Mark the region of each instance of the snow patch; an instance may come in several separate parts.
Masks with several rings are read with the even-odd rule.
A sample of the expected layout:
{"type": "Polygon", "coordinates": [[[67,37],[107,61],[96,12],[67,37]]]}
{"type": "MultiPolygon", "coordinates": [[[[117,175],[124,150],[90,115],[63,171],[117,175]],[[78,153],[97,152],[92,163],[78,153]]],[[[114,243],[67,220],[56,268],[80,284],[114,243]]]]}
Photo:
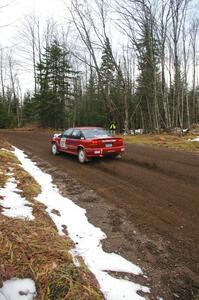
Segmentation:
{"type": "Polygon", "coordinates": [[[0,288],[0,300],[33,300],[37,296],[35,284],[33,280],[31,279],[21,279],[13,278],[4,282],[2,288],[0,288]]]}
{"type": "Polygon", "coordinates": [[[34,220],[34,216],[32,214],[32,207],[30,207],[30,203],[24,198],[22,198],[20,194],[22,191],[17,188],[17,184],[14,177],[10,177],[12,178],[9,178],[4,188],[0,188],[0,195],[1,195],[3,199],[1,200],[0,198],[0,204],[3,208],[1,212],[4,215],[8,217],[17,218],[23,219],[34,220]]]}
{"type": "Polygon", "coordinates": [[[197,137],[196,138],[191,140],[192,142],[197,141],[195,142],[199,142],[199,136],[197,137]]]}
{"type": "Polygon", "coordinates": [[[57,187],[52,184],[52,177],[48,174],[40,170],[21,150],[14,148],[14,152],[24,169],[32,175],[41,187],[41,194],[35,199],[46,205],[48,213],[56,225],[60,235],[64,235],[63,226],[67,226],[67,230],[71,239],[75,242],[76,246],[71,252],[75,262],[77,256],[82,256],[89,269],[96,277],[103,293],[107,300],[119,300],[123,299],[128,300],[139,300],[144,299],[135,292],[141,290],[144,292],[150,292],[149,288],[141,286],[127,280],[117,279],[108,274],[106,271],[113,271],[136,274],[143,274],[140,268],[122,257],[114,253],[107,253],[102,250],[101,240],[106,239],[106,235],[98,228],[89,223],[86,214],[86,210],[81,208],[75,204],[69,199],[60,195],[57,187]],[[60,215],[52,213],[52,210],[58,211],[60,215]]]}

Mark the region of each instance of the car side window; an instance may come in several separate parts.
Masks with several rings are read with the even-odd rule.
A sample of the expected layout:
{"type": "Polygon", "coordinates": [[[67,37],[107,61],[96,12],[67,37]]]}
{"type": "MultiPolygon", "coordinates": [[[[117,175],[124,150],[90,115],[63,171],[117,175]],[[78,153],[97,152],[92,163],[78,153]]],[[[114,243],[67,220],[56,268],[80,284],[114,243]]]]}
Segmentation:
{"type": "Polygon", "coordinates": [[[73,130],[73,129],[74,128],[69,128],[71,129],[67,129],[63,134],[63,137],[68,138],[69,136],[70,138],[73,130]]]}
{"type": "Polygon", "coordinates": [[[81,135],[81,133],[79,129],[74,129],[72,133],[72,134],[71,138],[76,139],[80,139],[81,135]]]}

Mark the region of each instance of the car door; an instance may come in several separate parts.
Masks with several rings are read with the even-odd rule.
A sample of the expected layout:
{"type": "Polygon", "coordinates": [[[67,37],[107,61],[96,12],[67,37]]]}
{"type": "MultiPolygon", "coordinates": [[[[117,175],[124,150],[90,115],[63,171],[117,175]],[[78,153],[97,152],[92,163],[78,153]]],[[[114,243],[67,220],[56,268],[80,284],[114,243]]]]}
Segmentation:
{"type": "Polygon", "coordinates": [[[70,149],[72,153],[77,154],[77,150],[81,136],[81,131],[78,129],[74,129],[71,135],[70,142],[70,149]]]}
{"type": "Polygon", "coordinates": [[[60,139],[60,147],[61,151],[67,152],[70,151],[70,138],[73,131],[73,128],[70,128],[66,130],[62,135],[60,139]]]}

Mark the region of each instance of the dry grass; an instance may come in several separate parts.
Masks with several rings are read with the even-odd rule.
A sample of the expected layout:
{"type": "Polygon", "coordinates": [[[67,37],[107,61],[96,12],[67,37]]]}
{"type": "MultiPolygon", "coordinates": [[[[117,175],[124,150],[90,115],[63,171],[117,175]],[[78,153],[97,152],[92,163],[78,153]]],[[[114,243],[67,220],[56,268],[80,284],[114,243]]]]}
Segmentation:
{"type": "Polygon", "coordinates": [[[126,136],[122,137],[124,138],[125,142],[130,143],[139,144],[143,144],[162,147],[171,148],[182,150],[195,152],[199,152],[199,142],[194,142],[190,141],[196,136],[190,134],[183,137],[179,137],[175,135],[169,134],[162,134],[158,135],[154,134],[142,134],[144,135],[126,136]]]}
{"type": "MultiPolygon", "coordinates": [[[[8,178],[7,173],[11,172],[12,168],[12,166],[17,164],[17,160],[13,154],[4,150],[0,149],[0,187],[4,187],[4,186],[6,183],[8,178]]],[[[4,149],[10,150],[7,147],[6,149],[4,144],[4,149]]]]}
{"type": "Polygon", "coordinates": [[[41,212],[44,208],[40,205],[36,208],[40,211],[37,217],[36,221],[30,221],[10,219],[1,215],[0,222],[1,233],[0,236],[0,264],[1,268],[0,277],[0,282],[13,277],[24,278],[32,278],[36,283],[39,299],[99,299],[104,299],[97,290],[95,280],[85,267],[81,268],[75,267],[71,257],[68,252],[73,245],[71,241],[64,237],[60,237],[46,214],[41,212]]]}
{"type": "MultiPolygon", "coordinates": [[[[101,293],[99,292],[97,283],[94,277],[81,260],[81,267],[75,267],[69,251],[74,246],[72,241],[68,237],[65,229],[65,236],[58,235],[56,228],[48,214],[46,213],[44,205],[34,200],[34,198],[40,192],[40,188],[33,178],[20,167],[19,163],[13,154],[1,149],[0,152],[0,187],[4,186],[8,178],[7,173],[11,171],[18,182],[18,188],[22,190],[22,195],[30,202],[33,209],[34,221],[9,218],[0,214],[0,283],[13,277],[24,278],[32,278],[36,284],[39,300],[51,299],[54,300],[69,299],[80,300],[93,300],[104,299],[101,293]]],[[[4,148],[10,149],[10,146],[4,144],[4,148]]]]}

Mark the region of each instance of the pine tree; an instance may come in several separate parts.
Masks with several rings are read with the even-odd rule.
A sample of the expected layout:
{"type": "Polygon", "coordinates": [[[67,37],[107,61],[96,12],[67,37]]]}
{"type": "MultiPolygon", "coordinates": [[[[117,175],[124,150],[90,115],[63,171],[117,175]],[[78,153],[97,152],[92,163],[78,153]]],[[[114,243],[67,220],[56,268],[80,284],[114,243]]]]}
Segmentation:
{"type": "Polygon", "coordinates": [[[57,128],[64,128],[68,123],[67,117],[69,116],[70,102],[73,97],[71,83],[73,80],[75,72],[73,72],[69,63],[69,52],[67,51],[55,40],[45,51],[43,55],[42,60],[37,66],[38,73],[37,78],[39,86],[39,91],[36,97],[39,102],[39,111],[40,121],[43,126],[47,126],[57,128]]]}
{"type": "Polygon", "coordinates": [[[121,87],[122,83],[120,79],[121,79],[119,75],[118,70],[116,70],[116,64],[114,60],[113,59],[113,55],[109,39],[107,38],[106,38],[104,46],[104,48],[101,59],[102,59],[101,68],[100,67],[101,80],[103,87],[103,93],[105,93],[107,102],[106,105],[107,117],[109,124],[112,120],[116,121],[118,125],[120,122],[120,118],[119,114],[121,113],[121,104],[122,100],[120,90],[121,92],[121,87]]]}
{"type": "Polygon", "coordinates": [[[96,72],[92,69],[94,68],[90,68],[90,75],[87,84],[86,83],[86,88],[81,98],[81,102],[79,108],[79,123],[83,125],[89,125],[104,126],[107,124],[107,120],[106,109],[105,104],[101,96],[101,94],[99,90],[98,82],[98,78],[96,72]]]}
{"type": "Polygon", "coordinates": [[[108,38],[106,38],[104,48],[101,59],[102,59],[101,67],[100,70],[101,76],[101,80],[105,89],[107,94],[110,95],[111,85],[113,85],[115,74],[115,66],[113,60],[113,56],[111,47],[110,42],[108,38]]]}
{"type": "Polygon", "coordinates": [[[9,120],[7,112],[7,106],[5,102],[5,98],[4,100],[2,96],[0,96],[0,128],[4,128],[9,127],[9,120]]]}
{"type": "Polygon", "coordinates": [[[142,120],[144,129],[148,131],[159,130],[160,126],[160,111],[158,99],[159,97],[159,91],[160,83],[158,66],[159,60],[159,52],[157,44],[157,39],[155,38],[154,27],[154,20],[150,9],[146,5],[144,6],[145,12],[145,17],[141,28],[142,32],[139,41],[137,45],[138,57],[138,66],[140,71],[140,75],[138,76],[137,83],[136,97],[138,104],[140,101],[140,105],[142,112],[142,120]]]}
{"type": "Polygon", "coordinates": [[[37,123],[38,121],[38,104],[37,99],[34,98],[36,97],[31,97],[30,92],[27,92],[24,96],[22,110],[23,121],[23,125],[33,123],[37,123]]]}

